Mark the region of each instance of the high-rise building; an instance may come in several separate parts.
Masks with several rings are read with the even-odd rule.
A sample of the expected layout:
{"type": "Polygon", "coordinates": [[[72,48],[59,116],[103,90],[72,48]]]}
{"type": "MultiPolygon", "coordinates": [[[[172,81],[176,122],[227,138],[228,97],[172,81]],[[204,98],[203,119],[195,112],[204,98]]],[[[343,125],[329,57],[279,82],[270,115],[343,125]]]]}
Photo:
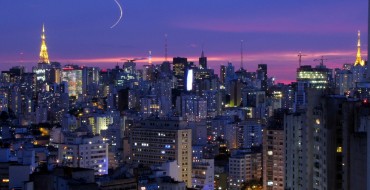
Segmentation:
{"type": "Polygon", "coordinates": [[[191,129],[188,129],[186,122],[179,119],[149,119],[141,121],[140,125],[131,129],[131,136],[132,158],[134,163],[142,164],[146,166],[150,166],[154,164],[159,164],[167,162],[169,160],[176,160],[181,173],[181,180],[185,182],[189,188],[192,186],[192,135],[191,129]]]}
{"type": "Polygon", "coordinates": [[[268,190],[284,190],[285,178],[285,162],[284,164],[285,156],[285,146],[284,148],[285,138],[283,125],[284,115],[284,110],[277,110],[272,118],[270,118],[267,126],[263,132],[263,189],[268,190]]]}
{"type": "Polygon", "coordinates": [[[173,75],[176,79],[176,89],[181,90],[185,90],[186,85],[186,81],[187,71],[189,68],[189,64],[187,58],[176,57],[174,58],[173,59],[173,75]]]}
{"type": "Polygon", "coordinates": [[[262,90],[266,91],[267,89],[267,79],[268,81],[267,74],[267,64],[258,64],[257,75],[257,80],[258,78],[261,82],[261,90],[262,90]]]}
{"type": "Polygon", "coordinates": [[[354,84],[353,77],[353,73],[350,71],[345,69],[341,70],[340,69],[336,69],[335,74],[335,93],[340,95],[344,95],[349,93],[349,91],[353,88],[354,84]]]}
{"type": "Polygon", "coordinates": [[[202,69],[207,69],[207,57],[204,56],[204,52],[202,49],[202,53],[200,58],[199,59],[199,68],[202,69]]]}
{"type": "Polygon", "coordinates": [[[224,86],[226,75],[226,66],[225,65],[221,65],[220,68],[220,80],[221,84],[223,84],[224,86]]]}
{"type": "Polygon", "coordinates": [[[308,184],[307,183],[307,168],[306,163],[308,159],[306,140],[307,136],[306,117],[305,112],[297,112],[295,113],[289,113],[285,115],[284,120],[285,144],[285,148],[286,152],[285,157],[285,188],[293,190],[294,189],[306,189],[308,184]]]}
{"type": "Polygon", "coordinates": [[[309,87],[313,88],[322,89],[328,88],[332,79],[332,72],[331,70],[326,68],[324,65],[313,68],[311,66],[305,65],[297,69],[297,82],[304,82],[308,83],[309,87]]]}
{"type": "Polygon", "coordinates": [[[63,68],[62,75],[62,81],[68,82],[68,90],[69,96],[73,96],[78,97],[78,96],[83,94],[83,87],[82,72],[82,68],[76,65],[67,65],[63,68]]]}

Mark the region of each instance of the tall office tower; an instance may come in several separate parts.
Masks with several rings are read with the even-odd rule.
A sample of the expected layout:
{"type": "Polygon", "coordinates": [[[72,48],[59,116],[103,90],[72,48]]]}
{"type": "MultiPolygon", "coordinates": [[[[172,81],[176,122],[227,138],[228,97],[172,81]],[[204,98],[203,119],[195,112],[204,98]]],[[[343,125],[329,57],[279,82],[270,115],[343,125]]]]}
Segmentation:
{"type": "Polygon", "coordinates": [[[226,74],[226,66],[222,65],[220,67],[220,81],[223,86],[225,84],[226,74]]]}
{"type": "Polygon", "coordinates": [[[63,68],[62,75],[62,81],[68,82],[68,90],[69,96],[74,96],[77,98],[78,96],[83,94],[83,87],[82,72],[82,68],[77,65],[67,65],[63,68]]]}
{"type": "Polygon", "coordinates": [[[83,67],[82,72],[82,81],[83,87],[82,85],[83,94],[92,95],[97,95],[98,88],[99,84],[100,76],[100,69],[97,67],[83,67]]]}
{"type": "Polygon", "coordinates": [[[230,81],[229,82],[229,86],[228,90],[230,91],[227,91],[230,96],[230,100],[229,105],[231,107],[239,107],[242,102],[242,91],[245,86],[246,88],[246,85],[240,80],[232,80],[230,81]]]}
{"type": "Polygon", "coordinates": [[[137,79],[137,76],[136,63],[131,60],[128,61],[123,64],[123,70],[126,76],[125,77],[126,80],[132,80],[137,79]]]}
{"type": "Polygon", "coordinates": [[[202,69],[207,69],[207,57],[204,56],[204,52],[202,49],[201,57],[199,59],[199,68],[202,69]]]}
{"type": "Polygon", "coordinates": [[[176,79],[176,89],[181,90],[181,91],[186,90],[186,80],[187,72],[189,68],[189,64],[187,58],[176,57],[174,58],[173,59],[173,75],[176,79]]]}
{"type": "Polygon", "coordinates": [[[58,162],[63,166],[77,167],[95,169],[95,175],[103,175],[108,174],[108,144],[104,142],[102,136],[86,137],[78,137],[73,135],[69,135],[64,138],[64,143],[58,145],[58,162]]]}
{"type": "Polygon", "coordinates": [[[241,148],[246,148],[257,147],[262,145],[262,128],[263,128],[262,124],[262,120],[258,119],[249,119],[238,123],[238,127],[239,127],[237,134],[238,134],[238,147],[241,148]]]}
{"type": "Polygon", "coordinates": [[[150,81],[154,80],[155,70],[154,66],[150,64],[148,65],[143,65],[143,80],[146,81],[150,81]]]}
{"type": "Polygon", "coordinates": [[[307,165],[306,167],[307,159],[307,146],[306,141],[307,136],[306,117],[305,112],[298,112],[294,113],[287,113],[284,118],[285,145],[286,154],[285,155],[285,189],[306,189],[308,184],[307,183],[308,180],[307,175],[307,165]]]}
{"type": "Polygon", "coordinates": [[[309,98],[306,115],[307,135],[306,139],[307,145],[306,153],[307,163],[307,189],[352,189],[356,187],[364,190],[364,186],[358,184],[364,184],[366,180],[364,173],[366,173],[366,166],[365,162],[359,164],[359,162],[366,160],[364,153],[366,152],[365,139],[366,122],[362,123],[361,117],[369,114],[369,108],[366,101],[362,102],[349,99],[343,96],[327,95],[323,96],[322,93],[313,91],[308,94],[309,98]]]}
{"type": "Polygon", "coordinates": [[[346,69],[336,69],[335,72],[335,94],[341,95],[345,95],[354,87],[353,74],[352,72],[346,69]]]}
{"type": "Polygon", "coordinates": [[[234,154],[233,152],[231,156],[229,159],[229,176],[228,174],[229,181],[228,185],[230,190],[237,190],[241,189],[242,184],[247,182],[254,181],[260,181],[262,177],[262,157],[261,150],[259,149],[254,150],[248,149],[244,150],[237,150],[234,154]]]}
{"type": "Polygon", "coordinates": [[[235,73],[235,69],[232,63],[229,62],[226,67],[226,80],[225,82],[232,80],[236,78],[235,73]]]}
{"type": "Polygon", "coordinates": [[[283,124],[284,116],[284,110],[277,110],[272,118],[269,119],[267,127],[263,130],[263,189],[268,190],[284,190],[285,176],[284,171],[285,173],[285,167],[284,163],[285,155],[285,149],[284,145],[285,139],[283,124]]]}
{"type": "Polygon", "coordinates": [[[8,108],[12,110],[15,114],[20,114],[22,110],[22,99],[20,89],[17,85],[11,85],[9,91],[9,95],[8,104],[9,102],[8,108]]]}
{"type": "Polygon", "coordinates": [[[313,68],[312,67],[308,65],[304,65],[297,69],[297,82],[306,82],[310,88],[322,89],[326,89],[327,88],[331,85],[330,83],[332,80],[332,71],[331,69],[327,69],[324,65],[320,65],[313,68]]]}
{"type": "Polygon", "coordinates": [[[267,89],[267,79],[268,81],[267,74],[267,64],[258,64],[257,75],[257,80],[258,78],[261,82],[261,90],[262,90],[266,91],[267,89]]]}
{"type": "Polygon", "coordinates": [[[146,120],[143,120],[140,125],[131,129],[131,136],[132,158],[134,163],[142,164],[145,166],[150,166],[154,164],[159,164],[164,163],[170,160],[176,160],[178,165],[181,178],[187,185],[187,187],[192,187],[192,181],[192,133],[191,129],[187,129],[187,123],[179,119],[150,119],[146,120]]]}
{"type": "Polygon", "coordinates": [[[171,79],[167,76],[163,76],[156,81],[153,86],[155,88],[155,92],[154,93],[156,96],[158,100],[159,104],[159,115],[162,116],[168,116],[171,112],[172,106],[171,102],[172,94],[172,83],[171,79]]]}

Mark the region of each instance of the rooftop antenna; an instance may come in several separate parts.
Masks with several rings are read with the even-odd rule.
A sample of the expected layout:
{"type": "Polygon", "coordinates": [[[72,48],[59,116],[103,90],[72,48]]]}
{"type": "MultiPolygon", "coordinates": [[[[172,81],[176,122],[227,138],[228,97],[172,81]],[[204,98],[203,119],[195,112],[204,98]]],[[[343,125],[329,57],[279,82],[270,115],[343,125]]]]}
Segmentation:
{"type": "Polygon", "coordinates": [[[149,51],[149,55],[148,60],[149,65],[152,65],[152,53],[153,52],[149,51]]]}
{"type": "Polygon", "coordinates": [[[165,59],[166,63],[168,60],[168,48],[167,39],[168,35],[166,33],[165,35],[165,59]]]}
{"type": "Polygon", "coordinates": [[[204,55],[204,43],[203,42],[201,47],[202,49],[201,56],[203,59],[204,55]]]}
{"type": "Polygon", "coordinates": [[[302,57],[302,56],[306,56],[308,55],[303,55],[302,52],[299,52],[298,56],[299,58],[299,67],[301,67],[302,57]]]}
{"type": "Polygon", "coordinates": [[[243,57],[244,59],[243,54],[243,46],[244,40],[241,40],[241,69],[243,69],[243,57]]]}

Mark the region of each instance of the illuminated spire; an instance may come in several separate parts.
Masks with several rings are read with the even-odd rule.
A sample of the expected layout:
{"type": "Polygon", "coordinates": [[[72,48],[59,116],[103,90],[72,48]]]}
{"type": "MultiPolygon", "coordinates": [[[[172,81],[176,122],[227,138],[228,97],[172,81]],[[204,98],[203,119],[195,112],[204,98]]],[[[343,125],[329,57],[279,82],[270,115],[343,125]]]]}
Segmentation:
{"type": "Polygon", "coordinates": [[[365,64],[363,59],[362,61],[361,52],[361,42],[360,35],[360,31],[358,31],[358,38],[357,49],[357,53],[356,60],[354,64],[355,66],[358,65],[364,66],[365,64]]]}
{"type": "Polygon", "coordinates": [[[41,42],[40,57],[39,62],[41,63],[45,63],[49,64],[50,63],[47,50],[45,33],[45,28],[43,23],[42,31],[41,40],[42,40],[41,42]]]}
{"type": "Polygon", "coordinates": [[[149,65],[152,65],[152,55],[151,51],[149,51],[149,55],[148,60],[149,65]]]}

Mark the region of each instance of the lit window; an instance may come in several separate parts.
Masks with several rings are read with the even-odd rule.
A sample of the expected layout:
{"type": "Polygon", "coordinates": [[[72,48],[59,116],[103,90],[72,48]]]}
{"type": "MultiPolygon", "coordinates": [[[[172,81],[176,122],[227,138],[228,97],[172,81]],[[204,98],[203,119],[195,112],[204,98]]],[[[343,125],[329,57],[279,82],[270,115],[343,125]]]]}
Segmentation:
{"type": "Polygon", "coordinates": [[[337,147],[337,153],[342,153],[342,147],[337,147]]]}

